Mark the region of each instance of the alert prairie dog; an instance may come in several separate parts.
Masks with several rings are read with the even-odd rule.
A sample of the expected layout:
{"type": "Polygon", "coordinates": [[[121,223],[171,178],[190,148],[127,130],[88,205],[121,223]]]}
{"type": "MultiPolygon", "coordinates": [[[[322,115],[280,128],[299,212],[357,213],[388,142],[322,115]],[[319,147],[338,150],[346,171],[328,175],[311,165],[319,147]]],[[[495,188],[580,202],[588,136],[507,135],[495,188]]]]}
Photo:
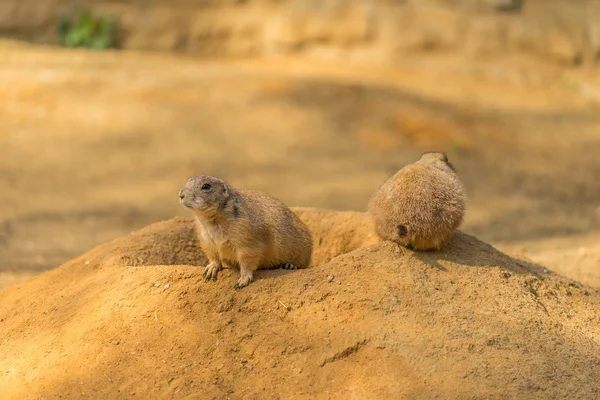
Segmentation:
{"type": "Polygon", "coordinates": [[[280,201],[264,192],[251,190],[237,191],[222,180],[208,175],[191,176],[179,193],[180,203],[194,214],[198,223],[199,240],[202,248],[209,260],[203,274],[205,280],[216,280],[219,271],[225,266],[240,268],[240,277],[235,285],[236,289],[243,288],[252,282],[254,271],[260,268],[278,268],[293,269],[310,267],[312,249],[312,239],[308,227],[286,206],[280,201]]]}
{"type": "Polygon", "coordinates": [[[407,247],[422,251],[439,250],[452,236],[461,223],[465,212],[466,197],[461,183],[446,155],[440,152],[423,153],[419,160],[402,168],[375,192],[369,202],[368,210],[373,219],[377,233],[383,240],[390,240],[407,247]]]}

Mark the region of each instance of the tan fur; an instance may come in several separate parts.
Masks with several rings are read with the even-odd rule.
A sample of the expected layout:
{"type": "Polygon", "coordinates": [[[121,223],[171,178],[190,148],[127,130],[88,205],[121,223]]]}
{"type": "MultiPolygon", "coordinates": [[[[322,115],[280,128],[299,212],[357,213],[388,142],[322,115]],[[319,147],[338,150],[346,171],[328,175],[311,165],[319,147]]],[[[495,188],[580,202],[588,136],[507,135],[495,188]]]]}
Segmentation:
{"type": "Polygon", "coordinates": [[[404,167],[384,183],[380,189],[374,193],[369,203],[369,212],[373,219],[377,233],[383,240],[390,240],[416,250],[439,250],[451,237],[454,232],[462,222],[465,210],[466,197],[461,183],[444,153],[424,153],[419,161],[404,167]]]}
{"type": "Polygon", "coordinates": [[[260,268],[271,268],[280,266],[291,269],[308,267],[311,261],[312,241],[309,229],[294,213],[279,200],[263,192],[250,190],[246,191],[237,191],[220,179],[209,176],[193,176],[180,191],[180,201],[183,206],[190,209],[195,215],[197,220],[199,237],[202,248],[210,261],[204,273],[206,280],[212,279],[216,280],[218,272],[224,265],[240,268],[240,278],[234,287],[240,288],[248,285],[253,279],[253,272],[260,268]],[[210,189],[203,189],[203,185],[210,185],[210,189]]]}

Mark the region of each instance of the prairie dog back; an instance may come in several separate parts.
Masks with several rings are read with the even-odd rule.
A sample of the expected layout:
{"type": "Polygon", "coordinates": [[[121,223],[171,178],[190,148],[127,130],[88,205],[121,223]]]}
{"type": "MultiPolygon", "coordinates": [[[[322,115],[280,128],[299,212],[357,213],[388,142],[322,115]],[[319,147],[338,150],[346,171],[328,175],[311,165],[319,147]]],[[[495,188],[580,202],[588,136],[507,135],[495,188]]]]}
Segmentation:
{"type": "Polygon", "coordinates": [[[438,250],[447,242],[463,220],[465,209],[466,197],[461,182],[444,153],[424,153],[420,160],[401,169],[381,186],[373,195],[369,203],[369,212],[374,221],[376,231],[380,237],[417,250],[438,250]]]}
{"type": "Polygon", "coordinates": [[[249,219],[253,224],[252,230],[261,236],[264,241],[269,243],[261,264],[265,268],[281,265],[289,262],[300,268],[305,268],[310,265],[312,250],[312,241],[309,229],[283,202],[263,192],[254,190],[240,190],[240,202],[245,205],[249,219]],[[305,250],[310,247],[309,253],[305,250]]]}

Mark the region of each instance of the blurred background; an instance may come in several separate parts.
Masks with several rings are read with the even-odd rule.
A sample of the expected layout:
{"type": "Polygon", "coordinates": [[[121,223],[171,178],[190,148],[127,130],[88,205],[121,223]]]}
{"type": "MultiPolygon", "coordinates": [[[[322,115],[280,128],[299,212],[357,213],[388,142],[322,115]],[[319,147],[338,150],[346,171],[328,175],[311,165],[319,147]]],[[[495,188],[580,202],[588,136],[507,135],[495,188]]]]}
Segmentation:
{"type": "Polygon", "coordinates": [[[461,229],[513,255],[533,260],[590,285],[600,286],[600,1],[540,0],[169,0],[0,0],[0,288],[56,266],[96,246],[149,224],[187,213],[178,205],[177,192],[191,174],[212,174],[227,180],[236,187],[265,190],[288,204],[363,211],[371,195],[386,178],[427,150],[445,151],[457,168],[468,193],[468,213],[461,229]]]}

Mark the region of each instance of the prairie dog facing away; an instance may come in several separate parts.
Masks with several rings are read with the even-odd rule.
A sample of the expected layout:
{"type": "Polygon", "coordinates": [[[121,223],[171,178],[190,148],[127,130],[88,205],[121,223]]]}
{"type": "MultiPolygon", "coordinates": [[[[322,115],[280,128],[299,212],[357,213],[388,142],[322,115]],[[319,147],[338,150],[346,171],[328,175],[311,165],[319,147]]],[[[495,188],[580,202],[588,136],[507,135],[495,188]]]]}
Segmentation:
{"type": "Polygon", "coordinates": [[[264,192],[251,190],[239,192],[222,180],[208,175],[191,176],[179,193],[180,204],[194,213],[198,224],[198,230],[201,246],[209,260],[203,274],[205,280],[216,280],[218,273],[224,265],[230,267],[240,267],[240,277],[235,285],[236,289],[243,288],[253,281],[253,272],[260,268],[278,268],[293,269],[310,267],[312,249],[312,239],[308,227],[286,206],[280,201],[264,192]]]}
{"type": "Polygon", "coordinates": [[[389,179],[374,193],[369,202],[368,211],[373,219],[377,233],[383,240],[389,240],[416,250],[439,250],[451,237],[464,218],[466,198],[463,187],[452,165],[445,154],[440,152],[429,152],[423,154],[417,162],[405,166],[389,179]]]}

